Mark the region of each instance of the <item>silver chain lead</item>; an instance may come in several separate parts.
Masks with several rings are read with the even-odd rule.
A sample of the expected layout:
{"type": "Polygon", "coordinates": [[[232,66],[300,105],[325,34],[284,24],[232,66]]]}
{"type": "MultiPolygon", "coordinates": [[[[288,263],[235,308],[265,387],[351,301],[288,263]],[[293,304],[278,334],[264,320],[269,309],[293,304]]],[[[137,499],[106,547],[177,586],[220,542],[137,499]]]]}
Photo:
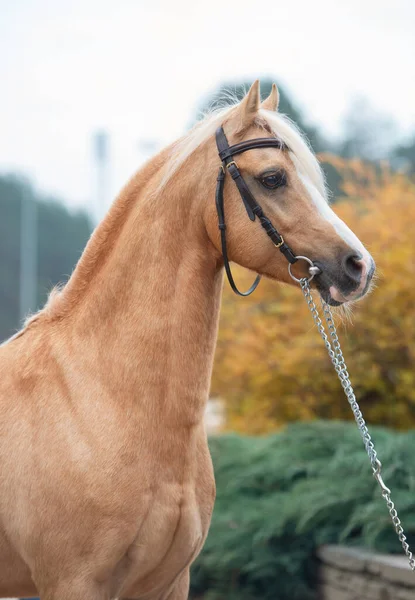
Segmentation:
{"type": "Polygon", "coordinates": [[[394,504],[391,498],[391,490],[384,484],[381,474],[381,463],[377,456],[375,448],[353,390],[340,344],[330,307],[325,301],[321,299],[322,308],[330,339],[327,334],[311,293],[309,283],[310,279],[302,278],[299,282],[311,314],[321,336],[351,408],[361,436],[373,470],[373,474],[381,489],[382,496],[386,503],[394,527],[408,560],[411,570],[415,572],[415,562],[394,504]]]}

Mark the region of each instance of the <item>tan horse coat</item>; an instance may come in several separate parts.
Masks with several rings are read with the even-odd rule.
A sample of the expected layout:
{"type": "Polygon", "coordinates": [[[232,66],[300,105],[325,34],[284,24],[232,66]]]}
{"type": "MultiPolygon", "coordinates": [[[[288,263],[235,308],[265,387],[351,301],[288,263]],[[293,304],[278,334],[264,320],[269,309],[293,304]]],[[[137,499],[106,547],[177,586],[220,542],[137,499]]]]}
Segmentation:
{"type": "MultiPolygon", "coordinates": [[[[126,187],[92,237],[66,288],[53,294],[44,310],[34,317],[18,335],[0,348],[0,596],[39,595],[50,600],[128,597],[152,600],[184,600],[188,595],[189,565],[199,552],[207,534],[215,497],[215,486],[203,419],[209,388],[217,330],[222,281],[222,264],[213,198],[218,162],[213,138],[200,146],[161,190],[160,181],[173,148],[169,148],[147,164],[126,187]]],[[[237,249],[243,240],[251,258],[238,261],[280,279],[286,279],[286,265],[261,230],[247,219],[240,200],[227,182],[226,191],[232,230],[229,241],[231,256],[238,258],[237,249]]],[[[260,134],[253,120],[259,101],[259,88],[254,86],[245,102],[227,117],[229,137],[260,134]]],[[[326,248],[337,248],[343,243],[333,230],[315,218],[314,233],[322,232],[326,248]]],[[[269,160],[270,154],[266,149],[240,159],[245,166],[269,160]]],[[[281,158],[293,174],[295,170],[289,158],[281,158]]],[[[295,219],[286,227],[295,229],[295,219]]]]}

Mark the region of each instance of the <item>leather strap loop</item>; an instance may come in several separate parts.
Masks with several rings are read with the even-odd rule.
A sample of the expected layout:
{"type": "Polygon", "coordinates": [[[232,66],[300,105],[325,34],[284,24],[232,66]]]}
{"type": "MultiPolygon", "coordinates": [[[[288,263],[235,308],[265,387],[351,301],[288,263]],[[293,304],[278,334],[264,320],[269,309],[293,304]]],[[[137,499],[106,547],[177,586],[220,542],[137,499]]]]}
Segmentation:
{"type": "Polygon", "coordinates": [[[244,296],[248,296],[255,290],[259,283],[261,278],[258,274],[254,282],[249,289],[245,292],[240,291],[237,287],[234,280],[231,270],[227,251],[226,234],[225,214],[224,209],[224,200],[223,191],[225,175],[224,171],[221,166],[218,173],[215,200],[218,217],[221,240],[222,255],[223,255],[225,269],[229,283],[232,289],[237,295],[244,296]]]}

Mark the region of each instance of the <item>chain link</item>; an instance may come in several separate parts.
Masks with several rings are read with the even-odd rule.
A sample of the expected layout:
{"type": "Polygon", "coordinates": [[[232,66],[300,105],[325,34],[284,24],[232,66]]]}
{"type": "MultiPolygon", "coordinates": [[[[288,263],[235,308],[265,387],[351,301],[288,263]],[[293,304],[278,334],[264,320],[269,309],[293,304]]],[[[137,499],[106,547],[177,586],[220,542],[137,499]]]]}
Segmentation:
{"type": "Polygon", "coordinates": [[[402,525],[391,497],[391,490],[384,484],[381,474],[382,465],[377,455],[375,448],[353,390],[340,344],[330,307],[325,301],[321,298],[322,309],[328,332],[327,334],[310,290],[309,279],[304,278],[300,280],[301,288],[314,321],[322,338],[330,358],[351,408],[361,436],[373,470],[373,474],[381,489],[382,496],[386,503],[394,527],[408,560],[411,570],[415,572],[415,560],[406,539],[402,525]]]}

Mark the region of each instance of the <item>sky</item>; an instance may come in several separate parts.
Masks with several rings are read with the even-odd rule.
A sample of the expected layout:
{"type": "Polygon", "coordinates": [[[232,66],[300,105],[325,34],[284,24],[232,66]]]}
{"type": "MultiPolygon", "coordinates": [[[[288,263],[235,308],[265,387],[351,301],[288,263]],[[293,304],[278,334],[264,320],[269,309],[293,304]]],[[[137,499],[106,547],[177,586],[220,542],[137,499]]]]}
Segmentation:
{"type": "Polygon", "coordinates": [[[318,125],[332,138],[341,134],[341,121],[355,97],[366,97],[375,112],[388,114],[396,121],[402,134],[415,131],[415,84],[414,69],[415,47],[415,2],[411,0],[288,0],[284,2],[273,0],[175,0],[0,0],[0,172],[24,173],[40,191],[59,197],[71,207],[93,207],[97,196],[91,137],[96,130],[104,129],[110,133],[110,164],[105,203],[109,203],[154,147],[160,147],[180,136],[193,118],[202,99],[224,81],[270,76],[290,93],[308,121],[318,125]]]}

